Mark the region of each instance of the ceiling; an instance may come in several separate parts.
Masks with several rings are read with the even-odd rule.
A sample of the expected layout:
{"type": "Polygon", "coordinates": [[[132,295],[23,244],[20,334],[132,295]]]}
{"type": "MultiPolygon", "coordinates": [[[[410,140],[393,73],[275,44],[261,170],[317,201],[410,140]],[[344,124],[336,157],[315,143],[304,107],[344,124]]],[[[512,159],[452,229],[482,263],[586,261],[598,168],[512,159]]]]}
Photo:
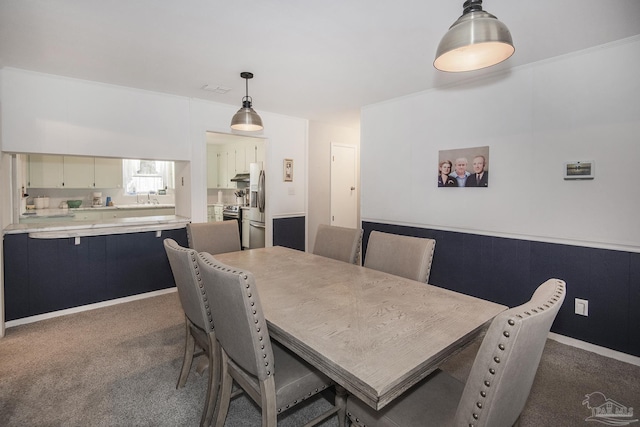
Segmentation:
{"type": "Polygon", "coordinates": [[[446,85],[640,34],[640,0],[534,0],[530,1],[484,0],[483,7],[510,27],[516,49],[514,56],[503,63],[485,70],[456,74],[437,72],[432,65],[440,38],[461,14],[463,1],[400,0],[396,1],[346,0],[325,0],[313,2],[294,0],[247,0],[243,1],[189,0],[0,0],[0,65],[202,99],[240,106],[246,83],[239,75],[243,70],[253,72],[255,76],[248,85],[257,112],[266,111],[351,127],[358,126],[360,107],[389,99],[446,85]],[[223,94],[201,89],[206,85],[231,89],[223,94]]]}

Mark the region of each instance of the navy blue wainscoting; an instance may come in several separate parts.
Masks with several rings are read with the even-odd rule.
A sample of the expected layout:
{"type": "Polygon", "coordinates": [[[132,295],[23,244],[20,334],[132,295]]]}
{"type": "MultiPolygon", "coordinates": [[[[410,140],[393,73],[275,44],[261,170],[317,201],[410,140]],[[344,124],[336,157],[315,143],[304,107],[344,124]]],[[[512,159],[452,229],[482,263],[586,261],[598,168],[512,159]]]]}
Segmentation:
{"type": "Polygon", "coordinates": [[[167,288],[176,286],[163,245],[164,238],[172,238],[183,246],[187,246],[186,228],[174,230],[163,230],[160,237],[156,237],[156,231],[102,236],[81,237],[79,246],[75,244],[74,238],[46,239],[29,238],[27,234],[10,234],[4,236],[5,319],[11,320],[167,288]]]}
{"type": "Polygon", "coordinates": [[[404,235],[431,238],[437,240],[429,283],[438,286],[504,304],[512,308],[527,301],[538,286],[549,278],[559,278],[567,282],[567,296],[552,328],[553,332],[640,357],[640,315],[635,308],[640,306],[640,254],[628,252],[496,237],[369,222],[363,222],[363,255],[366,259],[366,247],[370,232],[374,230],[404,235]],[[574,298],[589,300],[589,317],[584,317],[574,313],[574,298]]]}
{"type": "Polygon", "coordinates": [[[273,219],[273,246],[282,246],[303,251],[305,251],[305,232],[306,216],[299,216],[297,217],[279,218],[273,219]]]}

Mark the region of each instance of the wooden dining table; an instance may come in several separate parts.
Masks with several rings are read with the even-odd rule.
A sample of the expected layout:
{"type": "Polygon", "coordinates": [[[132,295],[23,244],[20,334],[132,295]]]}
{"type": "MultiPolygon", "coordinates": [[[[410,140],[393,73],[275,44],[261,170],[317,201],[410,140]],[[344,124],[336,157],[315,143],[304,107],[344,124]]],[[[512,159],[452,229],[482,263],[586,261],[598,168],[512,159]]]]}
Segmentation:
{"type": "Polygon", "coordinates": [[[254,275],[270,335],[328,376],[337,384],[375,409],[380,409],[436,369],[442,362],[472,341],[495,316],[507,308],[502,305],[434,286],[363,267],[283,247],[269,247],[215,255],[220,262],[254,275]]]}

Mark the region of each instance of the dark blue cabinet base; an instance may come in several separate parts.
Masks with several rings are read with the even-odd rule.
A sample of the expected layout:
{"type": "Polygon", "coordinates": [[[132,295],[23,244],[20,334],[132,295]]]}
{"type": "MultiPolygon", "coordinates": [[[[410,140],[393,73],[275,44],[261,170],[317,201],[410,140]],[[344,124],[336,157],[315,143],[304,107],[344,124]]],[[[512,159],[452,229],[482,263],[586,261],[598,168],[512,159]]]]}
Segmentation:
{"type": "Polygon", "coordinates": [[[175,283],[164,249],[163,240],[171,237],[181,245],[187,246],[186,228],[174,230],[163,230],[160,237],[156,237],[156,231],[102,236],[81,237],[77,246],[74,238],[52,239],[34,239],[25,234],[9,234],[4,236],[4,263],[5,317],[7,321],[147,292],[174,287],[175,283]]]}

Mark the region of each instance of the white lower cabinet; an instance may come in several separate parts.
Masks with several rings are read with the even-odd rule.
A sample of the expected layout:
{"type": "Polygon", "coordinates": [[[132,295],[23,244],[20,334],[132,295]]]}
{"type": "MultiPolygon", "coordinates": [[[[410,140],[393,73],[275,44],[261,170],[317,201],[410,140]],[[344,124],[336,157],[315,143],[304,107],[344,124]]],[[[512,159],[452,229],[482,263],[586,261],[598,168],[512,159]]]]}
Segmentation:
{"type": "Polygon", "coordinates": [[[125,209],[105,210],[102,212],[103,216],[102,219],[106,220],[114,218],[144,217],[152,216],[175,215],[175,208],[134,208],[130,209],[125,209]]]}
{"type": "Polygon", "coordinates": [[[103,212],[98,210],[94,211],[86,210],[79,211],[75,211],[75,216],[73,217],[73,221],[93,221],[102,220],[104,217],[103,212]]]}
{"type": "Polygon", "coordinates": [[[219,222],[223,221],[223,205],[215,205],[214,208],[214,221],[219,222]]]}

